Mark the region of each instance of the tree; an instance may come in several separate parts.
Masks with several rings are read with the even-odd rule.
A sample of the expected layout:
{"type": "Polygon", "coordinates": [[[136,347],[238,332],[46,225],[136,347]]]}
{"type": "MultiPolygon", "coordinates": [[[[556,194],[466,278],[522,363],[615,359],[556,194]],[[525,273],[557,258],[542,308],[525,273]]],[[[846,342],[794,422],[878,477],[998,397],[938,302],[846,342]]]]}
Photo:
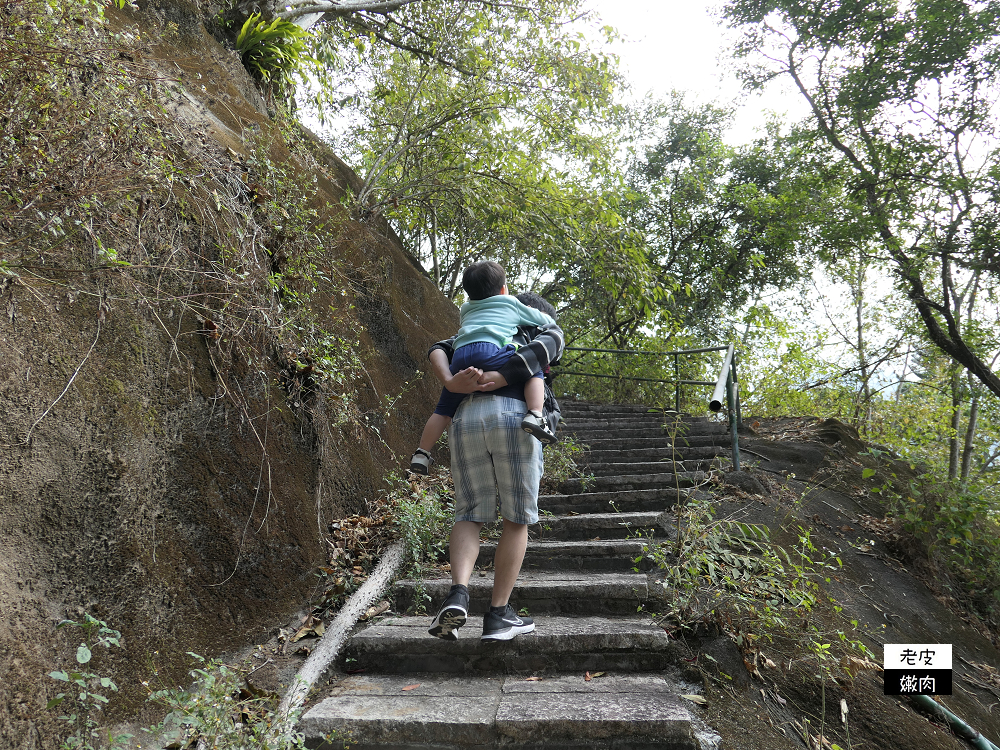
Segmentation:
{"type": "Polygon", "coordinates": [[[808,126],[818,150],[828,149],[851,179],[854,194],[863,207],[900,288],[914,306],[931,341],[998,396],[1000,379],[988,363],[998,346],[996,336],[972,340],[963,330],[954,310],[962,308],[972,277],[981,294],[996,295],[1000,270],[995,202],[1000,195],[1000,163],[992,139],[996,125],[996,78],[1000,64],[1000,3],[951,0],[918,0],[909,4],[890,0],[729,0],[724,16],[744,34],[735,54],[747,62],[741,73],[748,86],[761,86],[776,77],[786,76],[810,105],[813,117],[808,126]]]}
{"type": "Polygon", "coordinates": [[[354,31],[329,23],[321,31],[321,38],[350,57],[351,78],[362,83],[351,103],[352,119],[333,145],[358,166],[364,180],[355,197],[361,216],[386,215],[412,253],[426,264],[441,288],[454,297],[458,275],[473,255],[506,261],[513,276],[527,281],[567,256],[566,248],[582,243],[593,222],[583,217],[604,212],[612,225],[617,219],[600,206],[600,176],[613,170],[614,139],[610,136],[612,120],[616,115],[615,93],[620,83],[613,58],[591,47],[575,26],[580,10],[577,0],[537,3],[534,8],[504,6],[484,11],[471,4],[413,5],[380,30],[380,35],[344,42],[354,31]],[[392,34],[393,45],[381,40],[392,34]]]}
{"type": "Polygon", "coordinates": [[[732,112],[714,105],[687,107],[682,96],[674,93],[672,99],[655,107],[652,124],[640,134],[647,142],[639,145],[628,169],[629,193],[621,210],[629,227],[643,238],[646,261],[663,285],[673,284],[681,291],[663,303],[663,314],[690,330],[699,332],[703,338],[718,340],[728,321],[735,320],[749,303],[769,290],[791,287],[809,275],[816,251],[821,245],[842,245],[842,239],[823,231],[829,209],[828,184],[817,179],[810,161],[801,157],[797,143],[781,136],[775,123],[753,144],[732,148],[722,138],[732,112]]]}

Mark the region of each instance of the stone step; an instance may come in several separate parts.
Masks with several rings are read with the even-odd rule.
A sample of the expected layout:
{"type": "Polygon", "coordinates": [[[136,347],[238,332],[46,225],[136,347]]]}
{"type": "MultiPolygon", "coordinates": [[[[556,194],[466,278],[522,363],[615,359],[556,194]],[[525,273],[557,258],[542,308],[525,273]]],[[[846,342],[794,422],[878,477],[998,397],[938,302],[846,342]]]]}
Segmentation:
{"type": "Polygon", "coordinates": [[[618,474],[585,479],[571,479],[561,483],[558,489],[567,494],[585,491],[600,492],[694,487],[705,482],[708,475],[703,471],[681,471],[676,473],[644,474],[618,474]]]}
{"type": "MultiPolygon", "coordinates": [[[[644,558],[637,563],[636,559],[643,556],[644,544],[640,539],[590,539],[566,541],[530,541],[527,548],[521,570],[616,572],[628,572],[637,567],[641,570],[649,569],[650,563],[644,558]]],[[[476,566],[487,567],[493,564],[496,547],[495,543],[483,543],[480,548],[476,566]]]]}
{"type": "Polygon", "coordinates": [[[659,447],[624,450],[585,450],[575,461],[581,465],[601,463],[609,464],[635,462],[633,461],[708,460],[721,456],[726,458],[729,454],[730,447],[728,443],[724,445],[711,445],[703,447],[689,447],[685,446],[671,447],[659,447]]]}
{"type": "MultiPolygon", "coordinates": [[[[662,415],[656,414],[638,415],[620,418],[596,418],[575,416],[562,419],[561,424],[568,429],[579,430],[614,430],[623,428],[642,427],[662,428],[667,425],[674,425],[673,421],[664,419],[662,415]]],[[[681,422],[682,430],[687,429],[689,423],[681,422]]]]}
{"type": "MultiPolygon", "coordinates": [[[[662,450],[670,450],[670,441],[663,437],[628,438],[608,437],[602,437],[579,441],[588,447],[590,452],[607,450],[620,451],[653,449],[662,450]]],[[[727,447],[731,445],[729,433],[712,435],[694,435],[678,438],[674,445],[678,450],[682,450],[693,447],[709,447],[716,446],[727,447]]]]}
{"type": "Polygon", "coordinates": [[[637,535],[659,537],[673,529],[673,514],[665,511],[647,511],[626,513],[588,513],[580,515],[543,515],[539,523],[530,527],[529,532],[534,540],[580,540],[596,538],[611,539],[637,535]]]}
{"type": "Polygon", "coordinates": [[[619,512],[665,511],[679,502],[683,503],[688,500],[689,490],[670,487],[657,489],[580,492],[572,492],[563,494],[543,495],[538,498],[539,509],[556,515],[619,512]]]}
{"type": "Polygon", "coordinates": [[[679,461],[628,462],[616,463],[591,462],[585,465],[586,472],[598,477],[620,475],[657,474],[679,472],[683,473],[699,471],[703,472],[721,465],[721,460],[717,458],[712,459],[679,461]]]}
{"type": "Polygon", "coordinates": [[[726,424],[716,423],[709,425],[694,425],[698,429],[682,430],[671,430],[660,425],[596,426],[588,427],[571,422],[560,425],[560,432],[571,433],[577,441],[587,444],[592,440],[612,438],[662,438],[668,445],[673,440],[681,441],[686,438],[709,435],[728,435],[726,424]]]}
{"type": "Polygon", "coordinates": [[[587,681],[582,674],[555,675],[534,682],[514,676],[469,678],[430,674],[426,675],[384,676],[355,675],[345,678],[328,691],[330,695],[307,711],[298,725],[309,747],[328,747],[322,743],[327,735],[334,734],[338,741],[348,741],[353,750],[388,750],[510,748],[520,750],[568,750],[572,748],[601,748],[619,750],[698,750],[693,721],[676,686],[655,675],[608,675],[587,681]]]}
{"type": "Polygon", "coordinates": [[[627,426],[631,423],[677,424],[689,426],[710,423],[719,421],[719,417],[715,415],[706,416],[702,415],[698,416],[687,414],[683,415],[678,419],[674,413],[670,412],[665,413],[658,410],[650,410],[643,412],[580,412],[568,411],[564,409],[561,413],[564,421],[575,423],[611,424],[621,426],[627,426]]]}
{"type": "Polygon", "coordinates": [[[632,404],[604,404],[593,402],[575,400],[575,399],[563,398],[559,399],[560,406],[563,413],[600,413],[604,414],[613,413],[649,413],[650,407],[646,405],[632,404]]]}
{"type": "Polygon", "coordinates": [[[520,673],[606,671],[652,672],[666,669],[676,657],[674,645],[662,629],[647,619],[624,618],[539,616],[534,618],[536,630],[507,641],[481,641],[482,615],[471,615],[465,626],[457,631],[458,641],[448,641],[433,637],[428,632],[432,616],[391,617],[369,626],[352,636],[343,653],[342,666],[347,670],[397,674],[414,672],[479,673],[520,673]]]}
{"type": "MultiPolygon", "coordinates": [[[[647,575],[640,573],[615,573],[541,572],[523,569],[511,597],[511,603],[519,610],[523,608],[530,614],[625,615],[634,614],[638,605],[652,596],[662,597],[661,586],[649,587],[647,575]]],[[[451,588],[451,578],[435,578],[416,581],[409,579],[398,581],[393,591],[394,611],[403,612],[410,611],[414,604],[419,604],[429,612],[437,612],[451,588]]],[[[493,571],[476,571],[469,584],[470,612],[485,613],[489,605],[493,581],[493,571]]]]}

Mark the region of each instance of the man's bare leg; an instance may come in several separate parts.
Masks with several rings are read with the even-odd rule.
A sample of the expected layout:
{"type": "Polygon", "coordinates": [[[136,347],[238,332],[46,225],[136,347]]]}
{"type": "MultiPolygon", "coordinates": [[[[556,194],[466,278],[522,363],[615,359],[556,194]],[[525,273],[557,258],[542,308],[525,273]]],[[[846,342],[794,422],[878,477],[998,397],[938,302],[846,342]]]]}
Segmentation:
{"type": "Polygon", "coordinates": [[[450,538],[450,557],[451,571],[453,584],[468,586],[479,552],[480,540],[480,532],[483,524],[469,521],[460,521],[454,524],[450,538]]]}
{"type": "Polygon", "coordinates": [[[513,523],[504,518],[502,534],[496,549],[494,564],[495,571],[491,605],[495,607],[501,607],[507,604],[518,577],[525,553],[528,539],[528,525],[513,523]]]}
{"type": "Polygon", "coordinates": [[[468,585],[479,551],[481,522],[459,521],[453,527],[450,539],[450,551],[453,585],[440,610],[432,622],[429,632],[433,636],[448,640],[456,640],[456,631],[465,624],[468,614],[469,600],[468,585]]]}
{"type": "Polygon", "coordinates": [[[517,580],[526,549],[528,533],[527,525],[514,523],[504,519],[503,530],[495,555],[495,571],[491,607],[484,619],[482,641],[503,641],[534,630],[535,626],[531,618],[518,615],[509,604],[510,595],[517,580]]]}

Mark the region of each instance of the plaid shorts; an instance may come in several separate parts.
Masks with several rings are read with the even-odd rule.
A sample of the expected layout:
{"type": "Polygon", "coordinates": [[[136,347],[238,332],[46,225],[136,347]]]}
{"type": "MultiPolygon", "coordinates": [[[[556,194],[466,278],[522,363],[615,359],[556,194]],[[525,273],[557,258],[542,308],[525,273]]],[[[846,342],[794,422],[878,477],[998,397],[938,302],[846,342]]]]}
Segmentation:
{"type": "Polygon", "coordinates": [[[537,499],[543,466],[541,443],[519,427],[527,408],[523,400],[484,393],[472,393],[462,402],[449,429],[449,443],[451,450],[451,469],[455,487],[455,521],[491,522],[496,520],[498,496],[501,517],[513,523],[532,524],[538,521],[537,499]]]}

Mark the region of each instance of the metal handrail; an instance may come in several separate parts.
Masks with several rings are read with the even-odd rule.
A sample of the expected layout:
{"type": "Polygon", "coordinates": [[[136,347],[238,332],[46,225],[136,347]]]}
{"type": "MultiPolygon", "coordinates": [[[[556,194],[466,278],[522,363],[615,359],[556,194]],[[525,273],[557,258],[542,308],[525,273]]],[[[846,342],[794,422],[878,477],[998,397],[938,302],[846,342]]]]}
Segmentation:
{"type": "Polygon", "coordinates": [[[668,383],[673,382],[675,386],[675,411],[680,414],[680,385],[694,385],[715,386],[709,405],[710,411],[719,412],[722,407],[722,395],[725,391],[728,418],[730,429],[734,470],[740,471],[738,431],[742,426],[741,406],[739,400],[737,369],[738,358],[733,344],[727,346],[709,347],[687,350],[657,351],[610,349],[579,347],[565,347],[565,351],[574,351],[619,354],[659,356],[673,356],[676,377],[672,380],[560,370],[553,374],[559,374],[627,380],[642,382],[668,383]],[[679,376],[679,356],[683,354],[699,354],[724,350],[726,354],[718,380],[714,381],[681,380],[679,376]]]}

